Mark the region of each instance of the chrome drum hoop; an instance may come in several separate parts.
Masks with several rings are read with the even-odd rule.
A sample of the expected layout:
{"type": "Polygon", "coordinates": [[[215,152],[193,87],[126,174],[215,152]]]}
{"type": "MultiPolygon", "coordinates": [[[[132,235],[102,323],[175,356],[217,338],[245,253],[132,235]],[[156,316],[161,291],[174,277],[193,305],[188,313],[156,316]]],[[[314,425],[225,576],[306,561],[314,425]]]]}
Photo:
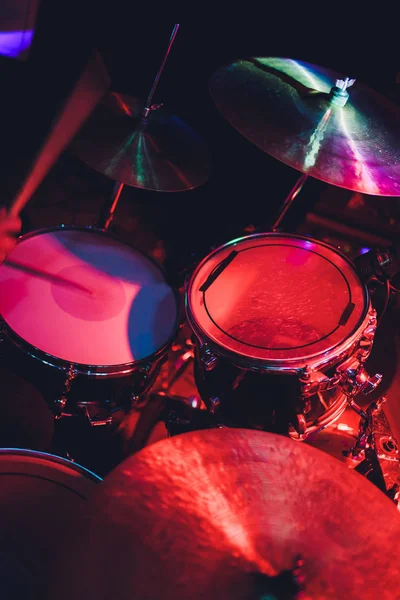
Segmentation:
{"type": "Polygon", "coordinates": [[[188,322],[199,343],[202,352],[211,358],[221,356],[240,368],[255,371],[294,374],[307,367],[313,370],[332,366],[346,355],[362,336],[369,323],[371,306],[368,290],[361,281],[352,262],[339,250],[324,242],[308,237],[289,234],[264,233],[245,236],[218,247],[202,260],[186,282],[185,291],[185,310],[188,322]],[[302,342],[295,330],[288,334],[293,336],[287,348],[282,347],[282,341],[270,344],[271,337],[277,330],[276,320],[279,315],[284,323],[288,317],[297,316],[297,287],[292,282],[299,274],[303,304],[298,323],[306,327],[320,327],[322,315],[330,315],[331,304],[334,311],[335,330],[330,331],[328,323],[321,332],[314,329],[313,338],[308,330],[302,342]],[[251,334],[257,330],[262,331],[266,325],[266,332],[261,342],[250,339],[243,329],[249,327],[251,334]],[[272,295],[270,291],[271,269],[281,270],[280,278],[275,282],[272,295]],[[345,297],[353,307],[343,322],[345,297]],[[312,316],[316,307],[320,308],[318,324],[312,316]],[[237,333],[232,332],[241,321],[242,330],[237,333]],[[255,326],[251,321],[247,325],[246,318],[258,320],[255,326]],[[282,298],[284,313],[280,315],[282,303],[277,298],[282,298]],[[228,318],[232,315],[232,310],[236,310],[233,321],[228,318]],[[298,348],[291,343],[298,340],[298,348]],[[257,303],[257,308],[253,307],[252,300],[257,303]],[[338,299],[330,303],[330,297],[338,299]],[[267,300],[264,292],[270,293],[267,300]]]}

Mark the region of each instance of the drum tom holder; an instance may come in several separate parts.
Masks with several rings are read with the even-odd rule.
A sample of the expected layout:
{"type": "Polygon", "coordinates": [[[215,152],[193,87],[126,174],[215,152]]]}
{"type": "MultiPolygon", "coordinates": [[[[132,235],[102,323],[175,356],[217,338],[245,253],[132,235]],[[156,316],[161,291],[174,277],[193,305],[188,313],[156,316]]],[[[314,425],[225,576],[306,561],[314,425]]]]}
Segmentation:
{"type": "MultiPolygon", "coordinates": [[[[368,374],[364,366],[371,353],[377,326],[377,314],[375,309],[371,308],[369,312],[369,320],[351,356],[337,366],[334,374],[330,377],[319,370],[324,364],[320,364],[316,369],[308,366],[298,372],[300,384],[300,391],[302,402],[307,410],[307,397],[339,387],[343,393],[347,403],[359,413],[359,409],[353,398],[359,393],[367,395],[376,389],[382,380],[382,375],[378,373],[372,376],[368,374]]],[[[322,429],[336,418],[336,414],[332,414],[328,411],[325,419],[313,426],[307,427],[306,420],[303,413],[298,413],[296,427],[289,427],[289,435],[296,439],[302,440],[309,435],[322,429]]],[[[343,412],[343,402],[335,409],[339,411],[343,412]]],[[[346,358],[346,350],[342,357],[338,357],[339,361],[346,358]]]]}

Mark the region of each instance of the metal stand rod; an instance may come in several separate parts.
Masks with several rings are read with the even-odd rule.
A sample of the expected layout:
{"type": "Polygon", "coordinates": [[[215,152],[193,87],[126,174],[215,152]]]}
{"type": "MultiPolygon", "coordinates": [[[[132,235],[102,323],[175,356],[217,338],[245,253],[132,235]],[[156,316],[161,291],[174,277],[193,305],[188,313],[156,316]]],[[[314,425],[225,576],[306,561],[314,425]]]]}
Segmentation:
{"type": "Polygon", "coordinates": [[[171,49],[173,43],[180,25],[179,24],[175,24],[173,29],[167,49],[161,64],[153,82],[152,87],[146,101],[145,107],[143,112],[143,116],[147,117],[151,109],[151,105],[154,94],[160,78],[171,49]]]}
{"type": "MultiPolygon", "coordinates": [[[[105,205],[98,221],[97,226],[100,229],[107,230],[114,217],[115,212],[124,184],[119,182],[116,182],[109,200],[105,205]]],[[[152,109],[151,103],[170,51],[180,25],[175,23],[166,52],[154,80],[145,104],[145,107],[142,114],[142,125],[145,125],[146,121],[145,121],[152,109]]]]}
{"type": "Polygon", "coordinates": [[[114,215],[124,184],[116,181],[111,196],[107,203],[105,205],[102,212],[97,224],[98,229],[107,230],[113,219],[114,215]]]}
{"type": "Polygon", "coordinates": [[[295,184],[289,194],[284,201],[277,218],[272,226],[272,231],[274,232],[276,231],[288,210],[299,193],[302,189],[308,178],[308,174],[302,174],[301,176],[295,184]]]}

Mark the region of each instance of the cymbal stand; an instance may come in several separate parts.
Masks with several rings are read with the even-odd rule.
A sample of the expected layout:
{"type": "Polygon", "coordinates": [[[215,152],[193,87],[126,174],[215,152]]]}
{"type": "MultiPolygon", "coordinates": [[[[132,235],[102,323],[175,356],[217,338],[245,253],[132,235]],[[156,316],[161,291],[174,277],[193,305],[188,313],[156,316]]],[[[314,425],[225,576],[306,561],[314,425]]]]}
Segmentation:
{"type": "MultiPolygon", "coordinates": [[[[167,49],[160,66],[154,79],[149,93],[145,103],[145,106],[142,112],[142,126],[146,125],[148,116],[152,111],[156,110],[162,106],[162,104],[154,105],[152,103],[153,98],[162,73],[180,25],[179,24],[175,24],[171,34],[167,49]]],[[[114,217],[115,212],[124,184],[117,181],[113,189],[111,196],[104,206],[96,226],[100,229],[105,230],[108,229],[114,217]]]]}
{"type": "Polygon", "coordinates": [[[114,217],[114,215],[121,193],[124,187],[124,183],[116,182],[113,188],[112,194],[109,199],[105,204],[102,211],[99,219],[97,223],[97,228],[104,230],[108,229],[114,217]]]}
{"type": "Polygon", "coordinates": [[[285,215],[304,186],[308,178],[308,174],[302,174],[295,184],[290,192],[284,201],[281,207],[277,217],[271,228],[272,232],[276,232],[285,215]]]}

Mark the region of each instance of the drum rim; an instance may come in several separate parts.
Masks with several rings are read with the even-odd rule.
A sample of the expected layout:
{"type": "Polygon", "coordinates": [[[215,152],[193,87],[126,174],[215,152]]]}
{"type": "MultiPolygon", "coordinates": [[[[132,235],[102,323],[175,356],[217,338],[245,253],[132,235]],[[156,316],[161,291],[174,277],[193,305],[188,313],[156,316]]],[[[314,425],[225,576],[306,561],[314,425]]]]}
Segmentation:
{"type": "Polygon", "coordinates": [[[138,360],[127,363],[108,365],[93,365],[68,361],[46,352],[23,339],[10,326],[0,313],[0,320],[2,331],[18,348],[32,357],[52,367],[65,371],[72,371],[76,374],[103,378],[129,375],[152,361],[156,361],[163,356],[176,336],[182,321],[182,308],[179,290],[170,284],[166,273],[162,266],[153,258],[131,244],[120,239],[117,235],[106,230],[90,226],[62,225],[44,228],[29,232],[19,237],[16,244],[19,244],[32,237],[57,231],[79,231],[96,234],[111,238],[117,242],[140,254],[157,268],[172,291],[176,302],[176,318],[172,332],[168,339],[163,346],[153,353],[138,360]]]}
{"type": "Polygon", "coordinates": [[[86,478],[98,483],[102,482],[103,480],[100,476],[80,464],[54,454],[23,448],[18,448],[9,447],[5,448],[0,448],[0,458],[3,456],[13,456],[34,458],[36,457],[49,462],[58,464],[68,468],[85,476],[86,478]]]}
{"type": "Polygon", "coordinates": [[[186,316],[193,330],[201,345],[203,345],[213,354],[227,358],[239,366],[243,366],[248,368],[266,370],[278,372],[296,372],[306,366],[312,366],[316,368],[335,364],[358,340],[367,326],[371,317],[371,299],[367,287],[362,281],[358,274],[352,261],[338,249],[325,242],[309,236],[272,232],[265,232],[247,235],[237,238],[219,246],[206,255],[193,271],[190,277],[185,290],[185,308],[186,316]],[[197,275],[208,261],[222,250],[228,248],[233,247],[244,241],[264,238],[283,238],[306,241],[314,243],[318,246],[322,246],[336,254],[347,263],[358,280],[363,293],[365,303],[363,312],[357,324],[348,335],[334,346],[327,349],[307,356],[291,358],[256,358],[245,355],[223,346],[211,338],[196,319],[190,298],[194,281],[197,275]]]}

